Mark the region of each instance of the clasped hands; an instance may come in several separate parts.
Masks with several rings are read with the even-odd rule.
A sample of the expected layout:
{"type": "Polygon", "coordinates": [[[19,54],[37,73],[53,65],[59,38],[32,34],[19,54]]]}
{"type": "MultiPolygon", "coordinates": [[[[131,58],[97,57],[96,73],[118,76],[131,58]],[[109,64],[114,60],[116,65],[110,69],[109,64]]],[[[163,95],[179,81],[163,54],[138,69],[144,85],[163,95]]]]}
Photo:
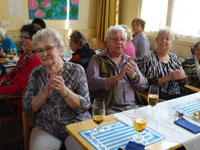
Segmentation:
{"type": "Polygon", "coordinates": [[[123,68],[119,74],[118,75],[119,79],[122,80],[120,79],[124,78],[125,74],[126,75],[131,79],[135,79],[136,75],[137,75],[135,71],[135,62],[130,59],[128,59],[127,63],[125,63],[123,68]]]}
{"type": "Polygon", "coordinates": [[[62,72],[59,72],[59,73],[55,75],[51,75],[46,85],[46,87],[45,92],[48,98],[49,98],[53,90],[54,89],[60,93],[61,95],[65,95],[65,91],[67,87],[65,85],[64,80],[62,76],[62,72]]]}
{"type": "Polygon", "coordinates": [[[179,69],[180,70],[176,70],[170,73],[169,74],[170,79],[171,81],[180,80],[184,80],[186,77],[185,72],[183,70],[179,69]]]}

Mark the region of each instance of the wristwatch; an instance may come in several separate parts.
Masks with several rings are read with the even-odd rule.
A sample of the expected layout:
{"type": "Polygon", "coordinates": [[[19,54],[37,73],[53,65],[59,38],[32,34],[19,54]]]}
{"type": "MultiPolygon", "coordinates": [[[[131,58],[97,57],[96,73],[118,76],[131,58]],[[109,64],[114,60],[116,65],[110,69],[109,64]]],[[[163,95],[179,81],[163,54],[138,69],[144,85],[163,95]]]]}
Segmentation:
{"type": "Polygon", "coordinates": [[[134,81],[138,80],[139,76],[137,73],[135,76],[136,77],[131,80],[134,81]]]}

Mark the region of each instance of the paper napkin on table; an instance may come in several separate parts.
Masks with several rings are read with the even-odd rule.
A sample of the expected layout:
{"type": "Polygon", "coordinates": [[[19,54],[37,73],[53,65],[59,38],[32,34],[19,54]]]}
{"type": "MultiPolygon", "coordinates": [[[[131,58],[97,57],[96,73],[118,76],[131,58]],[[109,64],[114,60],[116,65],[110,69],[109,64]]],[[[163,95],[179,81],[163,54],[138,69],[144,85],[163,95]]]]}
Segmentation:
{"type": "Polygon", "coordinates": [[[195,134],[200,132],[200,127],[183,118],[178,119],[176,122],[175,120],[175,124],[176,124],[188,130],[189,131],[190,131],[195,134]]]}
{"type": "Polygon", "coordinates": [[[144,148],[145,146],[141,144],[137,143],[133,141],[129,141],[125,149],[128,150],[144,150],[144,148]]]}
{"type": "Polygon", "coordinates": [[[113,115],[112,118],[121,122],[122,122],[127,125],[132,126],[133,126],[133,120],[125,115],[121,113],[117,113],[113,115]]]}

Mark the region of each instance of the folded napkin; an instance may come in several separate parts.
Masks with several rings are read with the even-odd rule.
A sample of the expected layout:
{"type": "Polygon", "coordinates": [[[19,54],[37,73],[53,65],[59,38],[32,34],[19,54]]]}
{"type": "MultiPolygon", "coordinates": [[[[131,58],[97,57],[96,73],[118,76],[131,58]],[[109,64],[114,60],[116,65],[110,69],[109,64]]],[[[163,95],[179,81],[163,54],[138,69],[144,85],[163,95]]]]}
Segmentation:
{"type": "Polygon", "coordinates": [[[176,124],[188,130],[189,131],[190,131],[195,134],[200,132],[200,127],[194,124],[183,118],[178,119],[176,122],[175,120],[175,124],[176,124]]]}
{"type": "Polygon", "coordinates": [[[141,144],[137,143],[133,141],[129,141],[125,149],[128,150],[144,150],[144,148],[145,146],[141,144]]]}
{"type": "Polygon", "coordinates": [[[184,147],[188,150],[199,150],[200,146],[200,141],[199,143],[200,139],[200,135],[198,135],[194,137],[193,138],[183,142],[184,147]]]}

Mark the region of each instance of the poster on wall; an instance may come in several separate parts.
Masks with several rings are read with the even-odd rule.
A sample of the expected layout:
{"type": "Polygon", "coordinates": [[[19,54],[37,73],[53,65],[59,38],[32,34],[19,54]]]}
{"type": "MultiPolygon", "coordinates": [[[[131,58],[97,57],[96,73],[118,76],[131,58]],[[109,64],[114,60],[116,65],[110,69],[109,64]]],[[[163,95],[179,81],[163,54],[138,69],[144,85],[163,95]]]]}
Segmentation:
{"type": "Polygon", "coordinates": [[[29,8],[29,19],[39,18],[46,19],[64,19],[64,20],[68,18],[68,16],[70,20],[78,20],[78,14],[79,4],[79,0],[29,0],[28,6],[29,8]]]}

